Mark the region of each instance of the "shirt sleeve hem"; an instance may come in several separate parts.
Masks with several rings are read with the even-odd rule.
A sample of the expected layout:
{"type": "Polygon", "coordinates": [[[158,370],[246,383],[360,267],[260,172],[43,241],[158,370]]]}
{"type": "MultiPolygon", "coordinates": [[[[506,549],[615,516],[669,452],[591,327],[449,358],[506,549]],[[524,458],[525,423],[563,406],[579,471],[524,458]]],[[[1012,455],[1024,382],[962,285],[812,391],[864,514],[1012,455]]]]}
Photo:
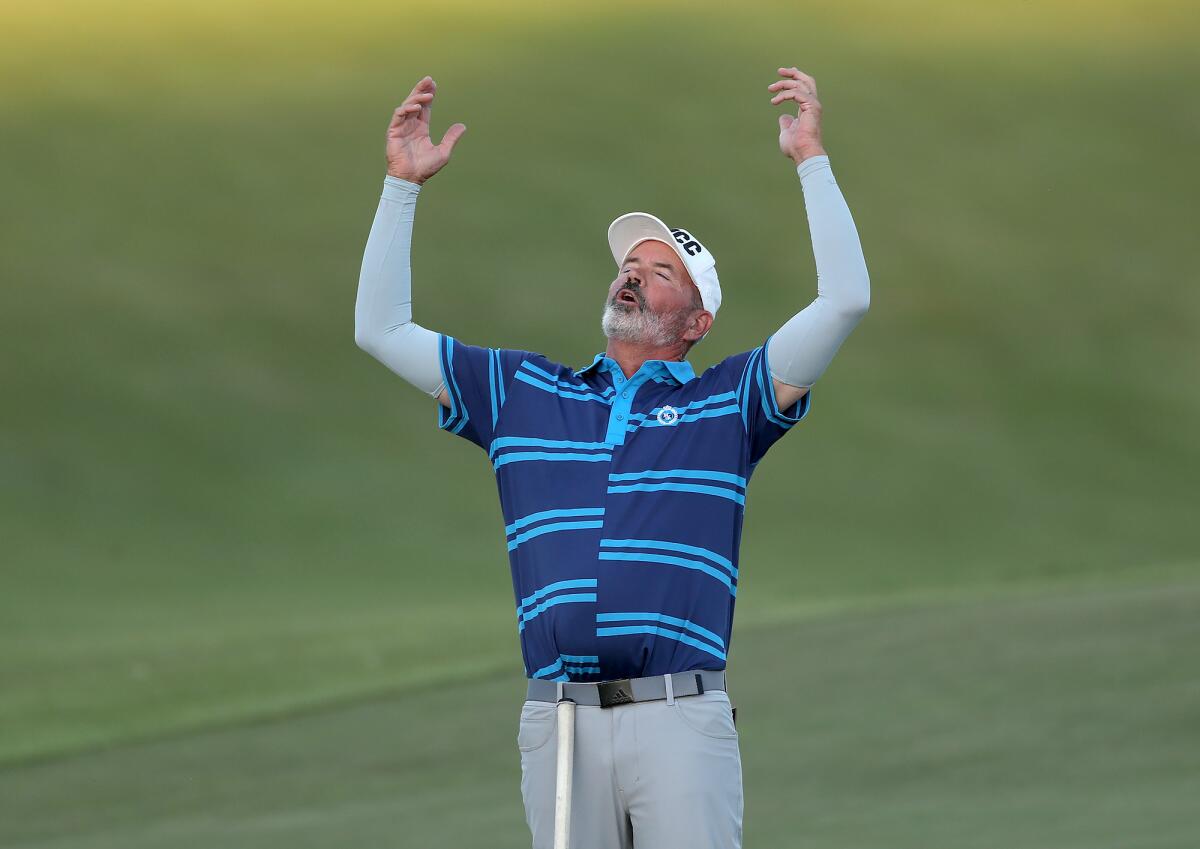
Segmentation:
{"type": "Polygon", "coordinates": [[[785,411],[779,408],[774,389],[768,357],[768,342],[763,344],[759,367],[756,369],[762,407],[769,420],[785,429],[789,429],[808,415],[811,404],[812,389],[811,388],[797,401],[785,411]]]}
{"type": "Polygon", "coordinates": [[[451,404],[449,409],[436,400],[438,417],[438,428],[457,434],[465,427],[469,418],[453,373],[453,358],[454,338],[445,334],[439,334],[439,362],[442,378],[447,390],[451,404]]]}

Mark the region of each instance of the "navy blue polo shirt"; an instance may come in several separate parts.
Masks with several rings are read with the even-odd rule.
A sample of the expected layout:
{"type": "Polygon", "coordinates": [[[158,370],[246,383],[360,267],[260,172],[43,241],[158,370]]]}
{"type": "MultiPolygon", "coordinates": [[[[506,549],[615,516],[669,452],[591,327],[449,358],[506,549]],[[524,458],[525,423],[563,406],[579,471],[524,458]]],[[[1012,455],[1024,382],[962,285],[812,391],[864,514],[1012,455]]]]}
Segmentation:
{"type": "Polygon", "coordinates": [[[452,406],[438,405],[438,426],[483,447],[494,469],[503,515],[516,604],[516,620],[527,677],[559,681],[596,681],[726,667],[738,584],[738,555],[749,477],[768,449],[808,412],[811,391],[788,410],[778,409],[767,362],[766,344],[724,359],[697,376],[687,361],[648,360],[628,379],[615,361],[599,353],[588,366],[575,370],[533,352],[472,346],[442,334],[439,339],[441,368],[452,406]]]}

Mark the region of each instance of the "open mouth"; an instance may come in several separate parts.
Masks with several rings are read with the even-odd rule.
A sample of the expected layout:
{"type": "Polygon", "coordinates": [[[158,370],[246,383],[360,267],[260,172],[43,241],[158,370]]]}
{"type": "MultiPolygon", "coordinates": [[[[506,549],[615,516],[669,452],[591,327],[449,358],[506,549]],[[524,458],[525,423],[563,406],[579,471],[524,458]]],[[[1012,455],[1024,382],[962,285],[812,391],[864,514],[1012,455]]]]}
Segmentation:
{"type": "Polygon", "coordinates": [[[618,302],[630,304],[636,306],[640,306],[640,300],[630,289],[622,289],[618,294],[616,299],[618,302]]]}

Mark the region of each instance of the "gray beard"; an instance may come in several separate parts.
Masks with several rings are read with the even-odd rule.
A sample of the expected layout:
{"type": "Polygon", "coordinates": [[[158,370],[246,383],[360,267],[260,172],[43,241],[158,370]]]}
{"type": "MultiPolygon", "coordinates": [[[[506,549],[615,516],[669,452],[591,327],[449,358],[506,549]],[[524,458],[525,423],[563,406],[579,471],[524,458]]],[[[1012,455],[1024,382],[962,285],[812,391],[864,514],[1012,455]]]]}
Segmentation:
{"type": "Polygon", "coordinates": [[[676,342],[682,329],[676,326],[679,322],[671,320],[676,316],[670,316],[666,319],[646,309],[619,307],[612,303],[608,303],[602,315],[602,329],[606,337],[615,340],[655,347],[665,347],[676,342]]]}

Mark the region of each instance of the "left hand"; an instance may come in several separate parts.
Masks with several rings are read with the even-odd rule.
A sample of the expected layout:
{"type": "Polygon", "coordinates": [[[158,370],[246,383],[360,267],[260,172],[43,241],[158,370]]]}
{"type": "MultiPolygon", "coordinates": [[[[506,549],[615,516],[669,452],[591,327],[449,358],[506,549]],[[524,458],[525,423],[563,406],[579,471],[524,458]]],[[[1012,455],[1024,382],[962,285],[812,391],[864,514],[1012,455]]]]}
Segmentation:
{"type": "Polygon", "coordinates": [[[463,123],[452,124],[439,144],[433,144],[430,135],[430,118],[437,85],[429,75],[418,82],[402,105],[395,110],[386,134],[387,174],[419,184],[423,183],[446,165],[454,148],[466,129],[463,123]]]}
{"type": "Polygon", "coordinates": [[[818,99],[815,79],[794,67],[777,69],[783,79],[768,86],[768,90],[776,93],[770,102],[775,105],[788,101],[795,101],[799,108],[795,117],[786,114],[779,116],[779,144],[782,153],[792,159],[797,165],[809,157],[826,154],[822,144],[820,123],[822,107],[818,99]]]}

